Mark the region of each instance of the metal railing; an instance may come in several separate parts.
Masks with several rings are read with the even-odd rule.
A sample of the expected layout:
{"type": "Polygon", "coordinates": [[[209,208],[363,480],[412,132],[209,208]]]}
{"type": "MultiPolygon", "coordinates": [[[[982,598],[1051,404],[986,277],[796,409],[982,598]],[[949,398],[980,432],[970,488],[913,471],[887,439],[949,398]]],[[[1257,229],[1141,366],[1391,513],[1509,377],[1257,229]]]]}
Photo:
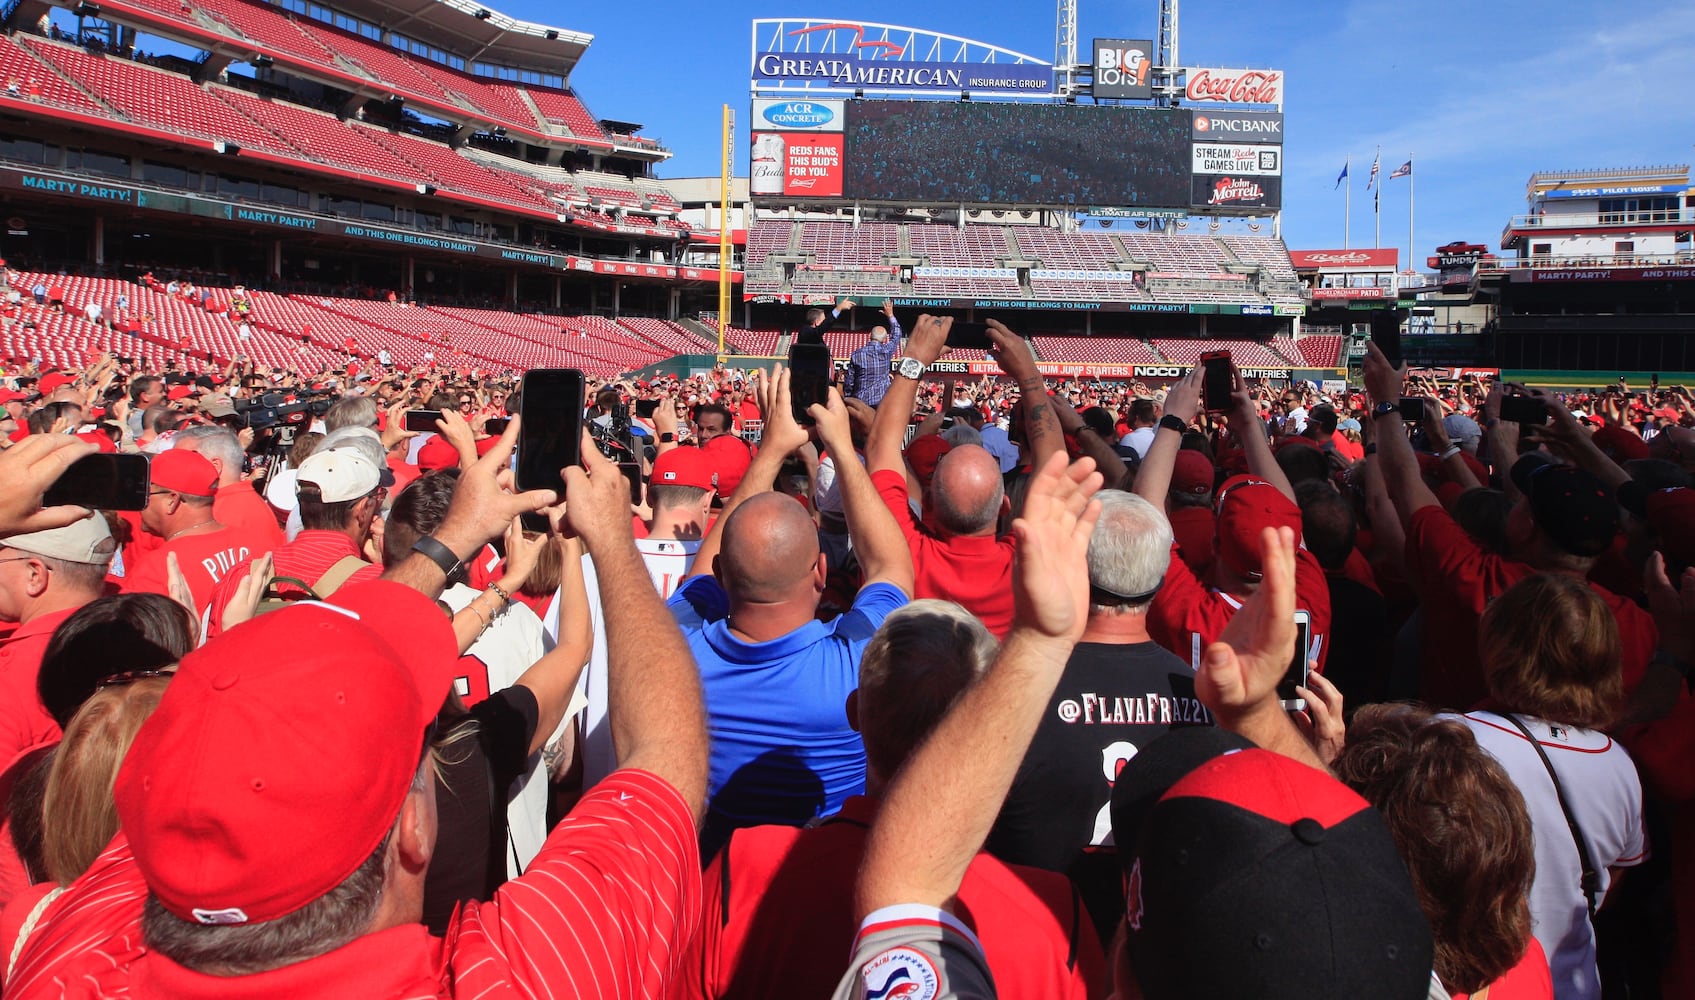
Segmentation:
{"type": "Polygon", "coordinates": [[[1670,254],[1632,253],[1566,255],[1543,254],[1517,258],[1503,258],[1481,261],[1477,269],[1479,273],[1548,269],[1599,268],[1633,268],[1667,266],[1695,265],[1695,250],[1682,250],[1670,254]]]}
{"type": "Polygon", "coordinates": [[[1619,212],[1533,213],[1512,216],[1504,227],[1503,236],[1522,230],[1592,228],[1638,225],[1665,225],[1683,223],[1695,223],[1695,209],[1680,209],[1650,210],[1645,209],[1619,212]]]}

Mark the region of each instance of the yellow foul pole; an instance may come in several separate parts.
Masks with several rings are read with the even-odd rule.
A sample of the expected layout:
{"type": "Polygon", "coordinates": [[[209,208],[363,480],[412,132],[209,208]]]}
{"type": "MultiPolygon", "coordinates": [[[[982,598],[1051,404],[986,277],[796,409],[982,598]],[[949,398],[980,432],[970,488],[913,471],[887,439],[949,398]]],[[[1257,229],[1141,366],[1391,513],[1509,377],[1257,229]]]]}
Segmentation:
{"type": "Polygon", "coordinates": [[[720,251],[718,313],[718,361],[722,363],[726,353],[725,343],[731,304],[731,223],[730,219],[734,142],[734,116],[729,104],[723,106],[723,121],[720,224],[720,251]]]}

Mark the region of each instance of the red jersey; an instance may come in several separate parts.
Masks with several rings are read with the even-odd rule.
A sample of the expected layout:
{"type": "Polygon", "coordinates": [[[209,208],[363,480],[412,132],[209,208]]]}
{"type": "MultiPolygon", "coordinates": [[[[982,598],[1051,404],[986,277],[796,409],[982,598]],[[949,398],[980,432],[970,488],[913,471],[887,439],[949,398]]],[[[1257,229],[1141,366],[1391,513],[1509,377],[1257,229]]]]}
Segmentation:
{"type": "Polygon", "coordinates": [[[1003,638],[1012,626],[1013,608],[1011,571],[1015,544],[1012,537],[943,535],[914,520],[909,503],[905,474],[891,470],[876,471],[871,477],[883,502],[898,523],[912,552],[915,575],[914,599],[933,598],[954,601],[976,616],[998,638],[1003,638]]]}
{"type": "MultiPolygon", "coordinates": [[[[773,825],[737,830],[709,868],[703,881],[705,918],[668,996],[670,1000],[732,1000],[771,997],[829,997],[847,969],[857,926],[853,918],[855,880],[878,804],[857,795],[846,800],[840,813],[812,830],[773,825]]],[[[960,886],[958,913],[980,938],[1000,996],[1057,1000],[1084,1000],[1104,986],[1104,962],[1095,930],[1067,878],[1057,873],[1008,864],[981,852],[972,861],[960,886]]]]}
{"type": "MultiPolygon", "coordinates": [[[[288,577],[304,581],[310,585],[319,579],[340,560],[349,556],[364,557],[351,538],[342,532],[323,530],[302,530],[295,539],[274,550],[273,576],[288,577]]],[[[243,566],[226,575],[211,592],[207,606],[201,609],[206,614],[206,639],[213,638],[220,634],[223,611],[239,581],[245,577],[248,569],[243,566]]],[[[368,564],[354,573],[344,586],[380,579],[382,567],[368,564]]],[[[285,586],[280,589],[285,593],[300,593],[294,589],[285,586]]]]}
{"type": "Polygon", "coordinates": [[[122,590],[128,593],[153,593],[169,596],[167,556],[175,552],[182,573],[192,593],[196,609],[206,607],[219,583],[233,571],[263,553],[256,538],[244,529],[223,527],[218,530],[202,534],[186,535],[167,541],[127,570],[122,590]]]}
{"type": "Polygon", "coordinates": [[[1216,516],[1210,507],[1180,507],[1169,510],[1168,519],[1179,554],[1196,576],[1203,579],[1209,576],[1215,555],[1216,516]]]}
{"type": "MultiPolygon", "coordinates": [[[[1488,694],[1477,652],[1478,625],[1488,602],[1521,580],[1539,571],[1530,565],[1492,553],[1471,538],[1444,509],[1433,505],[1415,511],[1408,527],[1406,541],[1406,570],[1424,604],[1422,699],[1439,707],[1463,710],[1472,707],[1488,694]]],[[[1637,605],[1592,582],[1591,586],[1612,610],[1620,631],[1624,684],[1629,693],[1641,679],[1658,641],[1658,630],[1651,616],[1637,605]]]]}
{"type": "Polygon", "coordinates": [[[701,912],[701,879],[695,828],[688,808],[676,790],[652,774],[625,769],[600,782],[555,829],[523,875],[504,884],[487,904],[469,900],[455,915],[444,940],[433,937],[417,922],[370,934],[329,953],[253,976],[221,977],[191,972],[141,944],[140,917],[148,889],[121,832],[84,875],[50,906],[26,944],[6,985],[7,1000],[31,998],[162,997],[232,1000],[266,997],[448,998],[589,997],[657,998],[676,973],[684,944],[695,935],[701,912]]]}
{"type": "Polygon", "coordinates": [[[0,760],[8,761],[21,751],[41,743],[57,741],[61,735],[58,725],[42,705],[37,694],[37,679],[43,655],[54,631],[78,609],[72,608],[40,615],[18,626],[0,645],[0,760]]]}
{"type": "MultiPolygon", "coordinates": [[[[1242,602],[1237,598],[1204,585],[1174,550],[1162,587],[1150,605],[1147,617],[1148,632],[1155,642],[1197,668],[1203,651],[1209,644],[1216,642],[1242,602]]],[[[1327,657],[1331,615],[1328,582],[1315,557],[1302,547],[1296,550],[1296,607],[1309,613],[1311,658],[1317,661],[1321,673],[1327,657]]]]}
{"type": "MultiPolygon", "coordinates": [[[[1541,946],[1535,938],[1531,936],[1526,952],[1519,962],[1500,977],[1488,985],[1487,1000],[1553,1000],[1553,990],[1549,963],[1541,946]]],[[[1452,1000],[1469,1000],[1471,994],[1453,993],[1452,1000]]]]}

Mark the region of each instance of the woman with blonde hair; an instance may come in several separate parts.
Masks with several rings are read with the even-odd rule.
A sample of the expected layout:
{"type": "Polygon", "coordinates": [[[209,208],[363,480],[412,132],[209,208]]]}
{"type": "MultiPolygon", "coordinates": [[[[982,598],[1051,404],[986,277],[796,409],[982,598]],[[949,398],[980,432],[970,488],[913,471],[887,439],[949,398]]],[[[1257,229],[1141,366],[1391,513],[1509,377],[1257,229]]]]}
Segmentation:
{"type": "Polygon", "coordinates": [[[1620,632],[1608,605],[1580,578],[1556,573],[1526,577],[1495,599],[1483,614],[1479,630],[1479,650],[1489,694],[1488,710],[1471,711],[1459,719],[1473,731],[1480,745],[1501,763],[1525,799],[1535,834],[1536,876],[1529,895],[1535,933],[1548,956],[1557,1000],[1588,1000],[1602,996],[1593,921],[1619,871],[1646,859],[1642,792],[1636,768],[1627,753],[1605,733],[1623,704],[1620,632]]]}

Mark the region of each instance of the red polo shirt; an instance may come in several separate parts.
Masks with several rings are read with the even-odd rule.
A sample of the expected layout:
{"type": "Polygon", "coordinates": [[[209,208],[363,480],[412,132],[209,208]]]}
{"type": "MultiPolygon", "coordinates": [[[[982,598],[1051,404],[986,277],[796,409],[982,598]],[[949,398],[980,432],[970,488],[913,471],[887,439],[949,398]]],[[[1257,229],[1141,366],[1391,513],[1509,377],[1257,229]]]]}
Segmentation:
{"type": "Polygon", "coordinates": [[[243,529],[253,541],[255,554],[273,551],[284,543],[286,538],[268,502],[258,495],[251,482],[244,480],[219,488],[214,498],[213,517],[226,528],[243,529]]]}
{"type": "MultiPolygon", "coordinates": [[[[363,558],[363,554],[346,534],[337,531],[319,530],[302,530],[295,539],[274,550],[273,576],[288,577],[304,581],[310,585],[319,579],[340,560],[348,556],[363,558]]],[[[246,576],[246,569],[239,567],[222,579],[210,593],[205,611],[211,613],[207,623],[206,638],[210,639],[221,633],[221,620],[223,611],[240,580],[246,576]]],[[[380,579],[383,569],[373,564],[368,564],[356,572],[343,586],[380,579]]],[[[281,592],[298,594],[299,590],[283,586],[281,592]]]]}
{"type": "MultiPolygon", "coordinates": [[[[1523,579],[1538,572],[1533,566],[1489,552],[1475,541],[1439,506],[1431,505],[1414,512],[1406,535],[1406,570],[1422,600],[1424,610],[1422,698],[1439,707],[1465,711],[1488,695],[1477,651],[1479,621],[1489,601],[1523,579]]],[[[1590,581],[1590,585],[1613,612],[1620,632],[1624,683],[1627,693],[1641,680],[1658,641],[1658,630],[1650,614],[1628,600],[1590,581]]]]}
{"type": "Polygon", "coordinates": [[[694,937],[702,911],[699,857],[693,820],[679,793],[652,773],[620,770],[589,792],[551,834],[524,874],[502,886],[488,903],[466,902],[453,919],[445,939],[434,938],[416,922],[367,935],[333,952],[257,975],[224,978],[192,972],[141,946],[140,919],[147,888],[122,833],[47,911],[27,942],[6,985],[7,1000],[42,998],[173,997],[181,1000],[292,997],[424,998],[614,997],[635,1000],[660,997],[677,972],[684,943],[694,937]]]}
{"type": "Polygon", "coordinates": [[[43,655],[54,631],[78,609],[73,608],[40,615],[18,626],[12,634],[0,643],[0,760],[11,760],[19,751],[44,742],[56,741],[60,736],[59,727],[42,705],[37,694],[37,679],[43,655]]]}
{"type": "MultiPolygon", "coordinates": [[[[857,795],[846,800],[840,813],[813,829],[767,826],[737,830],[709,868],[703,881],[705,919],[687,954],[669,1000],[732,1000],[771,997],[829,997],[847,968],[857,926],[853,918],[855,880],[878,803],[857,795]]],[[[1104,962],[1095,930],[1065,876],[1006,863],[980,852],[968,867],[959,892],[957,912],[981,939],[1000,997],[1084,1000],[1104,987],[1104,962]]]]}
{"type": "Polygon", "coordinates": [[[1011,575],[1015,543],[1012,537],[944,535],[913,519],[904,474],[892,470],[873,472],[872,479],[884,503],[898,523],[912,551],[915,574],[914,599],[933,598],[954,601],[978,617],[997,638],[1003,638],[1012,626],[1013,610],[1011,575]]]}

